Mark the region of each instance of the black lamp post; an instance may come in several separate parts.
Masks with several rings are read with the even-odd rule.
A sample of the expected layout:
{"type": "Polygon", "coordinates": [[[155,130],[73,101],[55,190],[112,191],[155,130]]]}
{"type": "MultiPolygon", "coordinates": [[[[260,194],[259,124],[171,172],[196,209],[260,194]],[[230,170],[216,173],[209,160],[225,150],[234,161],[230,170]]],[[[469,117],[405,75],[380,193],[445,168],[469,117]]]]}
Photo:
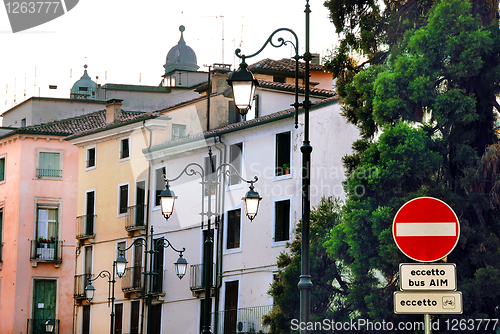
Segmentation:
{"type": "Polygon", "coordinates": [[[207,230],[206,239],[204,243],[204,261],[205,285],[204,324],[202,333],[207,334],[212,333],[210,321],[210,306],[211,304],[210,291],[212,283],[213,249],[213,241],[211,237],[211,218],[220,214],[217,210],[218,206],[218,199],[216,195],[215,210],[212,210],[212,190],[216,191],[217,186],[221,183],[220,178],[226,176],[230,177],[235,175],[241,180],[250,184],[250,189],[242,199],[245,201],[245,206],[247,217],[252,221],[257,214],[260,200],[262,199],[254,189],[253,184],[258,181],[257,175],[251,180],[246,180],[241,176],[233,165],[225,163],[215,168],[213,164],[211,147],[209,149],[209,160],[212,167],[210,174],[198,163],[189,163],[178,176],[172,179],[167,179],[165,174],[165,189],[160,193],[162,213],[167,221],[173,212],[175,199],[177,198],[172,190],[170,190],[169,182],[178,180],[184,173],[188,176],[198,175],[201,177],[202,191],[202,229],[203,227],[203,217],[207,216],[207,230]],[[208,196],[208,207],[205,212],[203,199],[206,192],[208,196]],[[194,170],[195,167],[200,170],[194,170]]]}
{"type": "Polygon", "coordinates": [[[116,261],[113,262],[113,271],[112,275],[108,270],[103,270],[94,278],[88,277],[89,285],[85,288],[86,298],[89,303],[93,300],[95,291],[94,285],[93,287],[92,282],[99,278],[108,278],[108,308],[111,301],[111,312],[110,316],[111,318],[110,329],[110,333],[114,334],[115,328],[115,321],[114,304],[115,298],[114,291],[115,279],[114,279],[116,271],[116,261]]]}
{"type": "MultiPolygon", "coordinates": [[[[302,157],[302,228],[301,253],[301,273],[298,285],[300,292],[300,320],[303,324],[309,322],[310,312],[310,292],[313,286],[311,279],[309,267],[309,245],[310,239],[309,235],[310,227],[310,170],[312,146],[309,141],[309,113],[311,106],[309,99],[309,85],[310,65],[311,55],[309,49],[309,21],[310,11],[309,0],[306,0],[305,11],[306,36],[305,37],[305,52],[303,56],[299,56],[299,42],[297,36],[291,29],[285,28],[278,29],[273,32],[262,47],[255,53],[248,56],[241,55],[241,50],[238,48],[234,54],[243,60],[238,71],[232,73],[228,79],[228,83],[233,87],[233,92],[235,103],[242,114],[246,114],[252,100],[255,87],[257,83],[252,74],[247,69],[247,65],[244,59],[253,57],[260,53],[268,43],[275,47],[280,47],[289,43],[294,46],[295,52],[294,58],[296,63],[295,74],[295,103],[291,106],[295,106],[295,127],[298,128],[298,108],[303,106],[304,112],[304,139],[301,147],[302,157]],[[300,58],[305,61],[304,85],[304,103],[298,103],[298,85],[299,63],[300,58]],[[291,33],[294,37],[295,41],[286,41],[280,37],[276,45],[271,39],[278,33],[283,31],[291,33]],[[249,101],[244,103],[239,101],[249,101]],[[247,94],[242,96],[239,94],[247,94]]],[[[307,329],[301,330],[301,333],[310,333],[307,329]]]]}
{"type": "Polygon", "coordinates": [[[155,241],[154,242],[153,235],[154,229],[151,225],[149,240],[148,242],[147,238],[137,238],[129,247],[122,249],[118,247],[119,255],[115,262],[117,266],[117,273],[120,277],[124,275],[126,265],[128,262],[122,254],[133,246],[140,246],[144,245],[147,249],[149,244],[149,250],[145,250],[146,258],[146,266],[147,264],[147,254],[149,254],[149,271],[143,273],[145,276],[149,276],[149,281],[147,295],[147,334],[151,333],[151,310],[153,291],[152,292],[153,284],[153,276],[158,274],[153,269],[153,255],[158,253],[158,248],[160,245],[164,248],[172,248],[175,252],[179,253],[179,257],[174,264],[176,273],[180,280],[184,277],[188,264],[187,260],[183,258],[183,253],[186,249],[176,250],[167,238],[161,238],[155,241]]]}

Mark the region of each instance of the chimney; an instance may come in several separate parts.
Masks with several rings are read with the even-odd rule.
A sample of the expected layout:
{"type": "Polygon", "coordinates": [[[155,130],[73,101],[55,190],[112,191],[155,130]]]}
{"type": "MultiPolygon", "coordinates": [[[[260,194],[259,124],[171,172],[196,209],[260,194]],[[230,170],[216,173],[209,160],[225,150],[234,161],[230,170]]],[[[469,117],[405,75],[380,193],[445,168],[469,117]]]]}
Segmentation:
{"type": "Polygon", "coordinates": [[[107,101],[106,102],[106,119],[107,123],[110,123],[119,122],[121,118],[121,108],[123,100],[119,99],[111,99],[107,101]]]}
{"type": "Polygon", "coordinates": [[[231,65],[229,64],[224,64],[214,63],[213,65],[212,76],[212,92],[219,93],[221,93],[227,90],[228,86],[227,80],[228,76],[231,71],[231,65]]]}

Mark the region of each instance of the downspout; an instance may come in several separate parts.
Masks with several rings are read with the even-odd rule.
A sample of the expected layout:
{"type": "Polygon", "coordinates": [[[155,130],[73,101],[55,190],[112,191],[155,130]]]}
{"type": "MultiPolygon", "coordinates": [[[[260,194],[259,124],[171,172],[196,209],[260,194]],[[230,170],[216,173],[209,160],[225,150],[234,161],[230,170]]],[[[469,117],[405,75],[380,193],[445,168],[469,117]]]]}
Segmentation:
{"type": "MultiPolygon", "coordinates": [[[[76,334],[77,332],[76,328],[77,324],[76,318],[77,320],[78,312],[79,308],[78,308],[76,300],[74,298],[74,302],[73,321],[73,334],[76,334]]],[[[75,270],[74,268],[75,273],[74,275],[76,278],[77,274],[77,271],[78,257],[81,252],[81,248],[79,240],[77,242],[77,246],[75,250],[75,270]]]]}
{"type": "MultiPolygon", "coordinates": [[[[220,208],[219,206],[218,211],[222,213],[217,217],[216,225],[215,225],[218,230],[217,234],[216,255],[216,269],[215,292],[214,322],[213,334],[218,334],[219,324],[219,318],[217,315],[219,311],[220,297],[220,289],[222,285],[222,266],[223,262],[222,251],[223,223],[224,219],[225,197],[224,193],[225,186],[225,182],[226,178],[223,176],[220,187],[222,187],[219,192],[221,195],[220,208]]],[[[215,144],[214,146],[219,150],[221,158],[221,164],[226,163],[226,154],[227,148],[226,144],[222,142],[220,134],[218,136],[214,138],[215,144]],[[217,145],[217,137],[219,141],[224,147],[224,153],[217,145]]]]}
{"type": "MultiPolygon", "coordinates": [[[[150,209],[150,199],[151,177],[151,173],[152,165],[150,160],[148,163],[147,188],[146,197],[146,208],[147,206],[146,215],[146,219],[145,223],[146,227],[146,238],[147,236],[147,231],[149,231],[150,209]]],[[[145,333],[144,328],[144,322],[145,304],[144,300],[142,304],[141,319],[141,333],[145,333]]],[[[148,128],[145,124],[145,120],[143,120],[143,127],[149,131],[150,135],[148,149],[150,149],[152,145],[152,130],[148,128]]],[[[145,263],[145,269],[148,263],[145,263]]],[[[146,284],[146,280],[144,280],[144,284],[146,284]]],[[[143,295],[147,295],[144,292],[143,295]]],[[[145,290],[145,285],[144,288],[145,290]]]]}

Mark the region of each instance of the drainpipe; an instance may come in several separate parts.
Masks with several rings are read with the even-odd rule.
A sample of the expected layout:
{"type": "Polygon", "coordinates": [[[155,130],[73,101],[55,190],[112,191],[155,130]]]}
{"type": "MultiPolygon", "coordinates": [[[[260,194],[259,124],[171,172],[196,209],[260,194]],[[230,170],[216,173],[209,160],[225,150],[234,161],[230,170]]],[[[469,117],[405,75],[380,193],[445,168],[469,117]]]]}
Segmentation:
{"type": "MultiPolygon", "coordinates": [[[[77,323],[76,319],[78,315],[78,311],[79,309],[77,305],[76,301],[74,298],[74,303],[73,322],[73,333],[76,334],[77,332],[76,327],[76,323],[77,323]]],[[[77,265],[78,261],[77,259],[81,251],[80,241],[78,239],[77,244],[78,246],[76,247],[75,252],[75,264],[74,275],[76,278],[77,274],[77,265]]]]}
{"type": "MultiPolygon", "coordinates": [[[[149,161],[148,166],[147,182],[146,203],[147,210],[146,211],[146,219],[145,223],[146,229],[146,239],[147,237],[147,231],[149,230],[150,210],[150,199],[151,177],[151,172],[152,166],[151,161],[149,161]]],[[[144,333],[144,321],[145,305],[144,300],[142,304],[141,319],[141,333],[144,333]]],[[[150,149],[152,145],[152,130],[148,128],[145,124],[145,120],[143,120],[143,127],[150,132],[150,136],[148,145],[148,149],[150,149]]],[[[146,267],[147,263],[144,263],[145,267],[146,267]]],[[[146,284],[146,280],[144,280],[144,284],[146,284]]],[[[150,310],[147,311],[150,312],[150,310]]]]}
{"type": "MultiPolygon", "coordinates": [[[[222,266],[223,262],[222,251],[223,224],[224,218],[225,198],[224,193],[225,195],[225,177],[223,177],[222,182],[220,186],[223,188],[219,192],[222,198],[220,202],[220,206],[218,209],[221,214],[217,218],[216,225],[215,225],[218,230],[217,234],[216,253],[216,269],[215,292],[214,322],[213,333],[218,334],[219,324],[219,318],[217,315],[219,311],[220,297],[220,290],[222,283],[222,266]]],[[[221,164],[226,163],[226,154],[227,148],[226,144],[222,142],[220,134],[218,136],[214,138],[215,144],[214,146],[219,150],[221,158],[221,164]],[[224,147],[224,153],[217,145],[217,137],[219,141],[224,147]]]]}

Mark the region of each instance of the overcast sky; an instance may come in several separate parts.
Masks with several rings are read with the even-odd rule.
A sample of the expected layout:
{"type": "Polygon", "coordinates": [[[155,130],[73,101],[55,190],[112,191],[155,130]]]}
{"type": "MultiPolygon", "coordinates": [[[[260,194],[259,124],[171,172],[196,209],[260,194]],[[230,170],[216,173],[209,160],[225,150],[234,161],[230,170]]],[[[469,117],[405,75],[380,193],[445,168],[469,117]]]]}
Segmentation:
{"type": "MultiPolygon", "coordinates": [[[[305,41],[305,0],[181,0],[177,1],[167,0],[132,1],[80,0],[76,7],[59,18],[23,32],[12,33],[5,7],[0,8],[0,112],[10,109],[14,104],[14,95],[18,104],[31,96],[68,98],[71,86],[83,73],[83,65],[88,64],[88,72],[94,81],[98,75],[98,83],[118,83],[158,85],[164,72],[163,66],[168,52],[178,41],[180,36],[179,25],[185,25],[184,37],[186,42],[196,53],[200,70],[206,70],[205,65],[216,63],[238,64],[233,51],[240,46],[244,55],[256,52],[276,28],[287,27],[298,33],[301,55],[304,51],[305,41]],[[57,90],[49,90],[48,85],[57,85],[57,90]]],[[[311,34],[310,51],[323,56],[337,44],[337,36],[322,0],[310,0],[311,10],[311,34]]],[[[285,47],[278,49],[269,46],[260,55],[246,61],[250,64],[264,58],[278,59],[292,56],[291,48],[285,47]]],[[[290,34],[282,34],[286,38],[290,38],[290,34]]]]}

